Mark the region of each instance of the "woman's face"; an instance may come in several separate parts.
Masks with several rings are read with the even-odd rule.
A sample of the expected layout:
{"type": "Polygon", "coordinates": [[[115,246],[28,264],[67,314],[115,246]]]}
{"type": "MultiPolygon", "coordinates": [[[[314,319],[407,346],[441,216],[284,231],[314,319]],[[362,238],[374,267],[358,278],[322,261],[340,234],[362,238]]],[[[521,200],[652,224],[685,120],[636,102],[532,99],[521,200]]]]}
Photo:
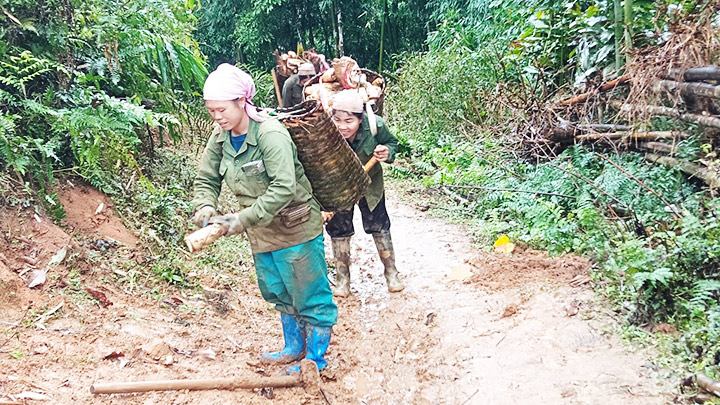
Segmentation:
{"type": "Polygon", "coordinates": [[[213,120],[220,125],[223,130],[231,130],[236,128],[245,118],[247,114],[244,109],[245,103],[245,99],[243,98],[231,101],[223,101],[207,100],[205,101],[206,107],[213,120]]]}
{"type": "Polygon", "coordinates": [[[343,111],[334,111],[332,118],[334,124],[335,124],[343,138],[348,139],[353,138],[356,134],[362,121],[356,115],[349,112],[343,111]]]}

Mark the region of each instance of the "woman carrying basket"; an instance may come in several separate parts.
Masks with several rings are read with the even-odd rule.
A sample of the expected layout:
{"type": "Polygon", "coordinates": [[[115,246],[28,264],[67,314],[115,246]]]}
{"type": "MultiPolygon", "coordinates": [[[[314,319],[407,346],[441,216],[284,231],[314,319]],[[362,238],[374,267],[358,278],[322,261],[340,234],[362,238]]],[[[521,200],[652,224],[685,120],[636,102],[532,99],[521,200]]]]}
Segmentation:
{"type": "MultiPolygon", "coordinates": [[[[194,222],[199,228],[211,223],[222,223],[228,230],[226,235],[247,234],[252,249],[260,291],[264,299],[274,304],[280,313],[285,345],[280,352],[262,354],[262,360],[269,363],[289,363],[305,357],[316,362],[319,369],[326,367],[324,356],[329,344],[332,327],[337,322],[337,308],[332,299],[324,253],[320,208],[312,197],[310,184],[298,159],[296,149],[286,128],[278,120],[261,118],[250,101],[255,93],[254,82],[248,74],[232,65],[222,64],[208,76],[204,86],[204,97],[207,109],[217,125],[206,145],[194,184],[194,222]],[[239,202],[236,213],[216,216],[218,199],[223,179],[239,202]]],[[[288,368],[288,373],[300,371],[296,364],[288,368]]]]}
{"type": "MultiPolygon", "coordinates": [[[[369,118],[364,113],[362,98],[357,91],[345,90],[335,95],[332,100],[332,119],[341,134],[349,144],[364,165],[373,155],[378,161],[390,163],[393,161],[398,141],[389,131],[381,117],[375,117],[377,129],[376,136],[371,132],[369,118]]],[[[384,272],[389,292],[398,292],[403,290],[404,286],[398,276],[398,272],[395,266],[395,256],[390,231],[390,220],[385,205],[382,167],[377,163],[368,173],[372,182],[366,195],[358,203],[361,212],[364,231],[373,236],[380,258],[384,266],[384,272]]],[[[350,293],[350,237],[354,235],[353,218],[353,209],[337,212],[326,225],[326,229],[331,238],[336,265],[336,287],[334,294],[340,297],[347,297],[350,293]]]]}

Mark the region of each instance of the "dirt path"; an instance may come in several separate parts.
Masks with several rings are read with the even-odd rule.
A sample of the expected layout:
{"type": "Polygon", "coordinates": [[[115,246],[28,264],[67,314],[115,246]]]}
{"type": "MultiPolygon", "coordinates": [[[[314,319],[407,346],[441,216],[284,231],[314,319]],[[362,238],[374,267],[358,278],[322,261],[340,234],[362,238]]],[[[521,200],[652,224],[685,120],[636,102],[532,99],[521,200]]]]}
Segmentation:
{"type": "Polygon", "coordinates": [[[669,402],[669,387],[650,377],[643,353],[626,353],[620,340],[611,331],[616,324],[603,311],[589,287],[571,288],[566,282],[585,267],[583,260],[572,257],[549,259],[534,251],[517,252],[510,257],[483,254],[471,248],[469,235],[460,227],[446,224],[402,203],[392,194],[388,197],[399,267],[408,286],[402,294],[388,294],[371,237],[361,232],[353,238],[352,297],[338,302],[341,314],[328,354],[329,368],[323,373],[325,398],[299,389],[278,389],[273,392],[243,391],[169,392],[92,397],[87,388],[96,381],[226,377],[238,375],[274,375],[278,368],[264,368],[256,364],[257,354],[281,346],[278,315],[265,304],[252,282],[236,293],[210,290],[178,297],[183,304],[175,308],[146,296],[128,295],[118,288],[105,288],[114,305],[104,309],[74,303],[71,297],[49,294],[49,303],[64,302],[62,316],[47,321],[44,328],[17,328],[0,337],[5,343],[0,354],[0,394],[15,394],[25,391],[45,392],[53,403],[171,404],[283,403],[330,404],[503,404],[507,403],[568,404],[600,403],[657,404],[669,402]],[[105,356],[120,351],[124,356],[112,359],[105,356]]]}

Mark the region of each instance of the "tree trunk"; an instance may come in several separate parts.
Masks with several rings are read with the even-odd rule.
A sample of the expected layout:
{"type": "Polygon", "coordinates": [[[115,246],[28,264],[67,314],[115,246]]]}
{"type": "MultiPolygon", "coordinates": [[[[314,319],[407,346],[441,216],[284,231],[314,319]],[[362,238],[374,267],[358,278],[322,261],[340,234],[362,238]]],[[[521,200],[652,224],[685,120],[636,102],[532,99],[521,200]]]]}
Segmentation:
{"type": "Polygon", "coordinates": [[[393,19],[390,17],[394,16],[396,19],[398,15],[398,0],[394,0],[392,3],[392,11],[388,17],[388,28],[390,33],[390,37],[392,45],[391,54],[396,54],[400,48],[398,39],[400,36],[398,25],[397,23],[393,23],[393,19]]]}
{"type": "Polygon", "coordinates": [[[338,41],[337,45],[338,53],[340,57],[344,56],[344,41],[342,29],[342,21],[341,8],[340,6],[341,4],[338,0],[337,5],[337,23],[338,41]]]}
{"type": "Polygon", "coordinates": [[[384,8],[381,26],[380,42],[379,49],[379,56],[378,73],[382,74],[383,49],[385,34],[385,27],[387,18],[388,10],[387,1],[389,0],[384,0],[384,8]]]}
{"type": "Polygon", "coordinates": [[[315,39],[313,30],[313,26],[315,25],[313,22],[311,11],[311,7],[306,7],[306,21],[308,21],[309,44],[311,48],[315,48],[316,49],[315,39]]]}
{"type": "MultiPolygon", "coordinates": [[[[328,63],[332,58],[333,52],[331,42],[331,37],[334,36],[334,28],[332,29],[332,33],[328,33],[328,24],[323,21],[323,17],[320,20],[320,25],[322,30],[322,34],[324,38],[325,46],[323,53],[328,56],[328,63]]],[[[331,23],[331,28],[333,25],[331,23]]]]}
{"type": "Polygon", "coordinates": [[[615,66],[618,73],[623,66],[622,42],[621,38],[623,34],[622,15],[622,9],[621,0],[614,0],[614,14],[615,24],[614,28],[615,56],[615,66]]]}
{"type": "Polygon", "coordinates": [[[337,51],[338,37],[339,39],[338,32],[337,16],[338,12],[337,5],[337,0],[332,0],[331,18],[331,24],[333,31],[333,47],[332,52],[335,57],[340,57],[337,51]]]}

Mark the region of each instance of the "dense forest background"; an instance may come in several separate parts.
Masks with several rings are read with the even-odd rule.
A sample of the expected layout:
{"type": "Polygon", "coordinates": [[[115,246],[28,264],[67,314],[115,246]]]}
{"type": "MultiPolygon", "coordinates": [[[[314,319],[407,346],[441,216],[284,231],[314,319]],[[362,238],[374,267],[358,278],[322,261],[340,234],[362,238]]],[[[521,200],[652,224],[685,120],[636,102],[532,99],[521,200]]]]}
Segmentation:
{"type": "MultiPolygon", "coordinates": [[[[554,108],[563,97],[589,90],[625,73],[634,76],[633,87],[615,89],[616,100],[640,101],[641,80],[656,80],[641,73],[688,67],[687,62],[717,64],[720,18],[717,2],[662,0],[587,1],[447,0],[294,1],[194,0],[0,0],[0,201],[7,206],[24,206],[62,219],[63,209],[53,189],[57,176],[77,175],[114,197],[125,209],[124,219],[142,234],[156,253],[153,270],[160,280],[177,284],[185,283],[186,263],[173,252],[188,225],[189,201],[194,162],[176,146],[202,147],[209,124],[199,93],[207,73],[221,62],[239,63],[257,79],[259,105],[273,105],[273,92],[269,69],[276,63],[271,52],[313,47],[330,58],[344,54],[354,57],[364,67],[381,72],[390,82],[384,113],[400,138],[403,159],[391,169],[391,176],[422,184],[427,190],[437,191],[439,212],[472,224],[480,244],[488,245],[500,235],[555,253],[573,252],[590,256],[594,261],[593,285],[615,303],[618,316],[626,322],[628,338],[651,344],[666,341],[667,358],[720,377],[720,228],[717,220],[719,201],[715,188],[670,165],[650,164],[643,153],[625,145],[572,143],[545,149],[534,136],[562,122],[601,122],[687,133],[676,145],[681,158],[717,171],[717,129],[672,119],[612,110],[606,101],[561,109],[554,108]],[[652,337],[652,324],[672,324],[677,334],[652,337]],[[686,57],[691,47],[698,59],[686,57]],[[141,219],[154,217],[152,225],[141,219]]],[[[652,102],[689,110],[694,107],[685,100],[655,97],[652,102]]],[[[719,112],[713,101],[706,101],[705,110],[711,117],[719,112]]]]}

